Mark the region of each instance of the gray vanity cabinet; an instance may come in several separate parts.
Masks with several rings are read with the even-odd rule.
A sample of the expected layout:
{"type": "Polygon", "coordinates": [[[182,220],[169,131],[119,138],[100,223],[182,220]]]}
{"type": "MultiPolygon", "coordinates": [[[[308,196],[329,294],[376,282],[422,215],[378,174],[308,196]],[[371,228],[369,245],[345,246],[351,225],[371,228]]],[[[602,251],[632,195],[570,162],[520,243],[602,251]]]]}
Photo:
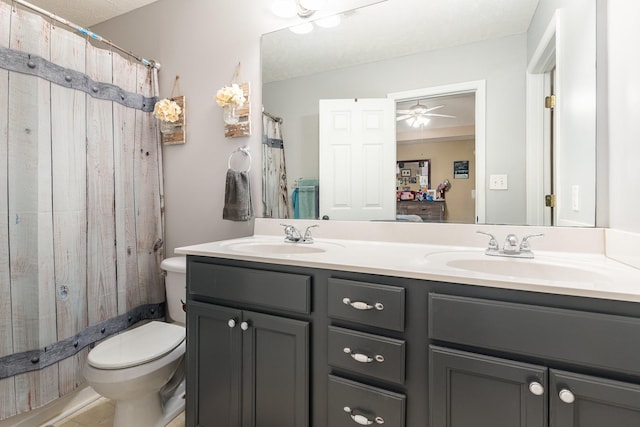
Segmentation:
{"type": "Polygon", "coordinates": [[[216,420],[216,425],[225,426],[241,426],[242,336],[238,329],[231,329],[228,324],[231,319],[240,319],[242,314],[240,310],[196,302],[189,302],[187,310],[187,395],[186,424],[190,426],[203,426],[212,425],[212,420],[216,420]]]}
{"type": "Polygon", "coordinates": [[[640,385],[633,384],[557,370],[550,370],[550,400],[551,410],[550,427],[601,427],[605,426],[626,427],[635,427],[640,426],[640,385]]]}
{"type": "Polygon", "coordinates": [[[202,263],[191,263],[189,269],[190,277],[187,308],[187,392],[186,425],[208,427],[304,427],[309,425],[309,322],[280,315],[269,314],[244,307],[258,308],[262,304],[278,305],[276,295],[297,284],[302,287],[290,298],[284,298],[282,304],[288,308],[306,310],[308,306],[308,298],[303,295],[309,283],[308,276],[292,275],[269,271],[260,274],[257,270],[202,263]],[[273,287],[273,294],[262,299],[262,292],[245,292],[255,286],[273,287]]]}
{"type": "Polygon", "coordinates": [[[640,427],[640,307],[638,303],[478,286],[316,268],[194,256],[189,256],[187,268],[187,357],[186,426],[191,427],[343,427],[362,425],[405,427],[640,427]]]}
{"type": "Polygon", "coordinates": [[[597,370],[606,375],[640,374],[639,353],[640,319],[632,317],[452,295],[429,294],[429,334],[431,339],[474,350],[466,351],[431,345],[429,357],[431,425],[490,427],[510,426],[593,427],[611,426],[620,427],[640,426],[640,385],[556,369],[568,364],[577,370],[597,370]],[[492,357],[482,354],[497,352],[510,357],[492,357]],[[527,364],[517,360],[538,360],[540,364],[527,364]]]}
{"type": "Polygon", "coordinates": [[[469,427],[542,427],[547,425],[546,384],[547,371],[545,367],[444,348],[431,345],[429,357],[430,377],[429,391],[430,401],[430,426],[469,427]],[[538,393],[531,392],[530,388],[538,393]]]}
{"type": "Polygon", "coordinates": [[[430,346],[430,426],[466,427],[471,425],[475,427],[602,427],[606,426],[625,427],[640,427],[640,386],[633,384],[557,370],[520,362],[434,346],[430,346]]]}

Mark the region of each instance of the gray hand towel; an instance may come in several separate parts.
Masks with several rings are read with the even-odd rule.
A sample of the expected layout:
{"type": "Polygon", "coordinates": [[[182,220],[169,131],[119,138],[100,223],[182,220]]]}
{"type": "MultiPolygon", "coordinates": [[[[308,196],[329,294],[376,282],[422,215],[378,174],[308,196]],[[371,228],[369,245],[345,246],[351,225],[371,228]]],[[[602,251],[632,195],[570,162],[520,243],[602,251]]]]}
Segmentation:
{"type": "Polygon", "coordinates": [[[225,203],[223,211],[223,219],[237,221],[249,221],[253,216],[250,186],[250,178],[248,172],[244,171],[236,171],[229,169],[226,174],[225,203]]]}

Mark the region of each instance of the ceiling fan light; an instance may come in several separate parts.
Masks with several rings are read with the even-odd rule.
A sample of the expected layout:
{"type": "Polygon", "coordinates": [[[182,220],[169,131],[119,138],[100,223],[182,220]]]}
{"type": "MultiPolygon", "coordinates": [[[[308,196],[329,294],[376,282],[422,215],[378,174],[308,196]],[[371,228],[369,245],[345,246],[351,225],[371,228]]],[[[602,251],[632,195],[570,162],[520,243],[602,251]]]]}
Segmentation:
{"type": "Polygon", "coordinates": [[[414,128],[419,128],[423,126],[427,126],[430,122],[430,118],[422,116],[415,116],[408,120],[412,120],[409,124],[409,125],[414,128]]]}
{"type": "Polygon", "coordinates": [[[271,10],[274,15],[281,18],[291,18],[297,15],[297,9],[296,4],[289,0],[278,0],[271,5],[271,10]]]}
{"type": "Polygon", "coordinates": [[[324,28],[332,28],[336,27],[340,24],[341,20],[340,15],[333,15],[323,18],[319,19],[315,21],[314,21],[319,27],[324,28]]]}
{"type": "Polygon", "coordinates": [[[300,5],[304,8],[306,9],[313,10],[319,10],[323,8],[327,5],[327,0],[299,0],[300,5]]]}
{"type": "Polygon", "coordinates": [[[300,24],[290,27],[289,26],[289,30],[296,34],[307,34],[313,31],[313,24],[310,22],[307,22],[300,24]]]}

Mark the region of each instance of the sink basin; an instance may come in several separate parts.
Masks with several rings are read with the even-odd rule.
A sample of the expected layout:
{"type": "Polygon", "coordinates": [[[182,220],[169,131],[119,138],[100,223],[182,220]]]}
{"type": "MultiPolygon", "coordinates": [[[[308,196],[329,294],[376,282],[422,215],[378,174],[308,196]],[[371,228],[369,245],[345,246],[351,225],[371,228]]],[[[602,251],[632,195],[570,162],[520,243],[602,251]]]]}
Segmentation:
{"type": "Polygon", "coordinates": [[[426,255],[427,263],[445,265],[450,268],[476,273],[507,277],[517,279],[529,279],[553,282],[573,282],[585,284],[594,283],[599,283],[607,281],[607,277],[599,272],[582,265],[574,265],[550,259],[529,259],[502,257],[492,257],[480,252],[465,252],[459,253],[451,252],[426,255]]]}
{"type": "Polygon", "coordinates": [[[324,253],[328,250],[334,247],[339,249],[340,245],[334,244],[321,243],[315,242],[311,244],[305,244],[269,241],[249,241],[247,242],[238,242],[227,245],[227,248],[233,251],[258,255],[278,255],[282,256],[291,255],[299,255],[324,253]]]}

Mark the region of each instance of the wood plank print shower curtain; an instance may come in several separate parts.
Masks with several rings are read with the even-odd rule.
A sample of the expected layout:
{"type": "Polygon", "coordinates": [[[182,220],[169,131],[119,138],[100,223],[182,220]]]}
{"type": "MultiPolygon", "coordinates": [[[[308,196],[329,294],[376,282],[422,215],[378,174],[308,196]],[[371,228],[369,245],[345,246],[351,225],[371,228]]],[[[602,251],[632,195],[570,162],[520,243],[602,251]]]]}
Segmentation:
{"type": "MultiPolygon", "coordinates": [[[[0,360],[9,360],[7,356],[38,349],[42,352],[57,342],[77,336],[87,328],[146,304],[164,302],[164,291],[159,264],[163,257],[163,238],[161,154],[155,120],[151,114],[152,105],[142,109],[94,96],[99,86],[84,91],[56,84],[50,79],[9,70],[0,63],[0,360]]],[[[110,51],[94,47],[85,38],[50,23],[39,16],[0,1],[0,49],[27,53],[28,67],[35,68],[30,59],[41,58],[46,62],[77,73],[72,77],[85,75],[94,82],[105,83],[122,98],[134,96],[154,102],[153,73],[148,67],[134,63],[110,51]]],[[[0,420],[41,406],[75,389],[84,382],[82,371],[88,349],[84,348],[73,355],[46,367],[0,379],[0,420]]],[[[71,73],[65,79],[72,81],[71,73]]]]}

